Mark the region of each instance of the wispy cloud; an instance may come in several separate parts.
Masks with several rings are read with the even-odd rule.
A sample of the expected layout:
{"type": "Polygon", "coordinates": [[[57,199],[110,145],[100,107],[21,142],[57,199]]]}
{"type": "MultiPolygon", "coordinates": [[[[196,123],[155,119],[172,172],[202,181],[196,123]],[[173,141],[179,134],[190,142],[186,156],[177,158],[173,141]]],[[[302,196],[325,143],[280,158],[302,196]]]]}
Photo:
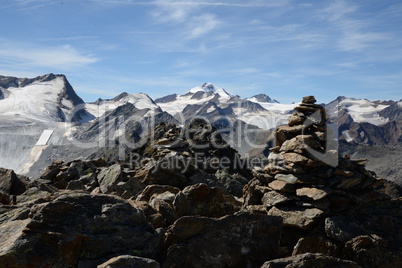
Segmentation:
{"type": "Polygon", "coordinates": [[[47,5],[53,5],[57,3],[56,1],[48,0],[5,0],[0,7],[0,9],[17,8],[23,9],[32,8],[38,8],[47,5]]]}
{"type": "Polygon", "coordinates": [[[332,21],[336,21],[341,19],[346,16],[345,15],[355,12],[359,8],[357,6],[343,0],[337,0],[339,1],[334,1],[330,3],[330,5],[326,8],[322,10],[323,14],[330,20],[332,21]]]}
{"type": "Polygon", "coordinates": [[[30,43],[15,42],[4,39],[0,39],[0,57],[3,62],[8,62],[9,65],[13,64],[20,67],[50,67],[59,70],[71,70],[75,68],[83,67],[89,65],[98,61],[99,59],[92,55],[84,53],[79,51],[71,45],[66,45],[54,47],[45,47],[30,43]]]}
{"type": "Polygon", "coordinates": [[[187,26],[189,27],[188,34],[188,38],[192,39],[200,37],[209,33],[219,26],[220,22],[215,15],[211,14],[206,14],[202,16],[193,17],[193,18],[192,22],[187,26]]]}
{"type": "Polygon", "coordinates": [[[281,6],[286,5],[288,1],[249,1],[249,3],[244,3],[237,1],[230,1],[226,2],[222,1],[167,1],[160,0],[152,1],[144,2],[146,1],[126,0],[88,0],[91,2],[102,4],[125,5],[158,5],[162,4],[168,6],[206,6],[241,7],[270,7],[281,6]]]}
{"type": "Polygon", "coordinates": [[[355,52],[363,51],[367,48],[371,47],[374,43],[383,42],[390,39],[390,36],[386,33],[373,31],[374,22],[367,18],[362,17],[358,19],[354,15],[360,8],[360,7],[343,0],[338,0],[330,4],[330,6],[322,10],[322,14],[324,14],[326,19],[334,26],[333,30],[340,32],[340,35],[337,39],[338,48],[342,51],[357,51],[355,52]]]}

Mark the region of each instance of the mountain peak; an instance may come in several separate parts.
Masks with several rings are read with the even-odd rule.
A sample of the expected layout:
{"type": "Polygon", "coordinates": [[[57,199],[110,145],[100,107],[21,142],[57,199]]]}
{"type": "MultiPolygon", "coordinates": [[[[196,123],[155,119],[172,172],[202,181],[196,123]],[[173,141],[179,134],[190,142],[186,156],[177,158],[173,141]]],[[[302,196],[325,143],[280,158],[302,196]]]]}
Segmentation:
{"type": "Polygon", "coordinates": [[[229,98],[233,97],[233,95],[228,93],[225,89],[218,87],[215,86],[211,83],[205,83],[200,87],[195,87],[189,90],[189,93],[193,93],[192,94],[196,93],[200,91],[207,92],[211,92],[215,94],[217,94],[221,97],[225,98],[229,98]]]}
{"type": "Polygon", "coordinates": [[[274,99],[271,99],[268,95],[264,94],[259,94],[257,95],[256,95],[250,98],[249,100],[255,102],[259,102],[276,103],[280,103],[274,99]]]}
{"type": "Polygon", "coordinates": [[[215,91],[215,88],[213,84],[211,83],[204,83],[202,86],[203,89],[210,91],[215,91]]]}

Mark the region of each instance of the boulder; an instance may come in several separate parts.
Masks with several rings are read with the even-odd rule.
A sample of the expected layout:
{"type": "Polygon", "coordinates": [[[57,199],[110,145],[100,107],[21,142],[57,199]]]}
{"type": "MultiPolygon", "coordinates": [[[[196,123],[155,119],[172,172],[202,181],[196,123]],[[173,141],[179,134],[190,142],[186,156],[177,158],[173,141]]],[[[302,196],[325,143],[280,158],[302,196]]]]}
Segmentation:
{"type": "Polygon", "coordinates": [[[287,163],[292,163],[296,164],[305,165],[308,163],[309,160],[310,159],[300,154],[296,153],[289,152],[282,155],[287,163]]]}
{"type": "Polygon", "coordinates": [[[179,188],[168,185],[148,185],[145,189],[138,194],[136,198],[137,201],[144,201],[149,202],[154,195],[159,195],[165,193],[171,193],[175,195],[180,192],[180,189],[179,188]]]}
{"type": "Polygon", "coordinates": [[[278,252],[282,226],[282,221],[280,217],[276,217],[258,214],[244,213],[239,213],[218,219],[189,216],[183,217],[176,221],[168,230],[166,236],[166,244],[168,245],[166,262],[165,260],[163,267],[203,267],[258,267],[268,260],[276,258],[278,252]]]}
{"type": "Polygon", "coordinates": [[[274,190],[277,191],[286,193],[290,193],[295,192],[295,188],[293,184],[285,182],[286,181],[278,180],[274,180],[268,184],[268,188],[269,187],[274,190]]]}
{"type": "Polygon", "coordinates": [[[313,253],[307,253],[303,254],[280,259],[278,259],[266,262],[260,268],[305,268],[309,267],[320,268],[361,268],[359,265],[351,261],[341,259],[324,255],[325,254],[313,253]]]}
{"type": "Polygon", "coordinates": [[[312,104],[316,103],[316,100],[314,96],[305,96],[304,98],[303,96],[302,103],[305,104],[312,104]]]}
{"type": "Polygon", "coordinates": [[[280,208],[273,207],[268,211],[268,215],[279,216],[283,218],[283,222],[284,226],[290,227],[294,227],[302,229],[311,229],[321,220],[325,213],[321,210],[316,208],[306,208],[308,209],[295,207],[280,208]]]}
{"type": "Polygon", "coordinates": [[[402,256],[396,256],[392,253],[386,248],[387,244],[384,240],[376,235],[362,235],[364,236],[359,236],[352,239],[346,243],[342,253],[342,257],[350,260],[354,261],[363,267],[372,268],[380,267],[389,268],[398,267],[402,267],[402,256]]]}
{"type": "Polygon", "coordinates": [[[106,262],[102,264],[97,266],[97,268],[123,268],[121,267],[128,268],[160,268],[160,265],[156,261],[151,259],[128,255],[124,255],[116,257],[115,257],[106,262]]]}
{"type": "Polygon", "coordinates": [[[296,190],[296,195],[301,197],[304,196],[314,200],[319,200],[324,198],[328,196],[332,191],[330,188],[324,188],[320,189],[316,188],[309,188],[305,187],[296,190]]]}
{"type": "Polygon", "coordinates": [[[3,192],[8,195],[19,195],[26,191],[27,187],[28,189],[29,180],[23,177],[19,177],[15,174],[13,170],[5,169],[4,168],[0,168],[0,192],[3,192]]]}
{"type": "Polygon", "coordinates": [[[170,156],[166,156],[162,158],[157,161],[153,161],[144,166],[135,176],[140,179],[141,183],[148,185],[156,184],[163,185],[168,185],[180,188],[182,188],[186,185],[189,180],[189,175],[197,168],[191,164],[189,158],[181,156],[174,155],[170,156]]]}
{"type": "Polygon", "coordinates": [[[299,112],[295,112],[289,117],[288,121],[288,125],[291,126],[298,125],[302,125],[306,118],[304,114],[299,112]]]}
{"type": "Polygon", "coordinates": [[[345,242],[361,234],[361,231],[357,223],[350,217],[338,215],[334,216],[332,216],[325,219],[325,231],[328,237],[332,238],[338,241],[345,242]]]}
{"type": "Polygon", "coordinates": [[[291,196],[274,191],[270,191],[266,193],[265,193],[261,200],[264,205],[268,207],[272,207],[273,206],[278,205],[289,202],[289,201],[293,201],[293,199],[291,196]]]}
{"type": "Polygon", "coordinates": [[[301,238],[300,238],[294,248],[292,254],[293,256],[306,253],[320,253],[324,254],[328,256],[336,256],[338,250],[337,246],[328,239],[321,236],[309,236],[301,238]]]}
{"type": "Polygon", "coordinates": [[[308,148],[316,150],[320,150],[321,146],[320,142],[316,141],[313,137],[312,135],[299,135],[294,138],[285,141],[282,145],[280,151],[283,152],[296,152],[301,153],[306,152],[307,147],[308,148]]]}
{"type": "Polygon", "coordinates": [[[114,164],[114,165],[102,169],[98,175],[97,177],[99,184],[101,192],[106,194],[108,193],[112,193],[115,189],[117,184],[121,181],[122,177],[122,167],[118,164],[114,164]]]}
{"type": "Polygon", "coordinates": [[[208,185],[200,183],[186,187],[184,190],[177,194],[174,200],[173,205],[179,216],[190,215],[194,215],[212,217],[220,217],[234,213],[240,210],[241,202],[237,201],[233,196],[227,193],[224,189],[217,187],[209,187],[208,185]]]}
{"type": "Polygon", "coordinates": [[[32,206],[30,210],[30,219],[6,221],[0,225],[0,241],[4,241],[0,254],[0,263],[6,267],[77,267],[96,266],[106,261],[105,256],[114,256],[130,254],[135,251],[139,254],[148,247],[156,247],[148,244],[156,234],[153,228],[147,221],[144,213],[123,200],[112,196],[102,195],[92,195],[81,193],[65,193],[50,202],[32,206]]]}

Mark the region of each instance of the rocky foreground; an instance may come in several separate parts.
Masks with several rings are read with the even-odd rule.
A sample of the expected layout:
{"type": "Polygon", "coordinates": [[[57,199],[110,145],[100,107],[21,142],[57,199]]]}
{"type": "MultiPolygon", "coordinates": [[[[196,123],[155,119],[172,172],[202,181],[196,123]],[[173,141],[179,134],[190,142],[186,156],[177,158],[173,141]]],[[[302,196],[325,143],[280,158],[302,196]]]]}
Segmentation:
{"type": "Polygon", "coordinates": [[[346,156],[338,159],[337,150],[328,151],[328,134],[325,111],[312,97],[306,97],[290,118],[289,125],[278,128],[276,132],[276,146],[266,162],[256,159],[247,162],[241,159],[235,150],[229,147],[213,127],[202,120],[195,119],[182,129],[170,124],[160,124],[155,129],[154,136],[147,144],[127,155],[125,160],[115,163],[109,163],[101,159],[87,161],[55,162],[38,178],[32,181],[11,171],[0,168],[0,267],[263,267],[402,267],[402,191],[398,186],[380,178],[365,168],[366,159],[353,160],[346,156]],[[336,166],[312,156],[311,150],[334,157],[338,160],[336,166]],[[319,118],[306,125],[305,121],[318,114],[319,118]]]}

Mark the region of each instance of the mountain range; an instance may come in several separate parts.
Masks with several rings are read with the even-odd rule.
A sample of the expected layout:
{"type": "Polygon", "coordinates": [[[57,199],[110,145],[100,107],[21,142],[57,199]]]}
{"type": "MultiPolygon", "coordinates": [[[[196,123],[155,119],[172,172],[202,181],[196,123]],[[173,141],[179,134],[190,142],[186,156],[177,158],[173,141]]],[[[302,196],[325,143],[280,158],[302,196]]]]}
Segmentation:
{"type": "MultiPolygon", "coordinates": [[[[64,75],[47,74],[32,79],[0,76],[0,167],[13,169],[18,173],[34,176],[42,172],[43,168],[59,158],[68,161],[105,156],[114,161],[128,149],[140,147],[145,137],[150,135],[155,125],[161,122],[183,125],[191,119],[198,117],[206,119],[218,129],[226,141],[243,155],[256,156],[269,154],[268,148],[273,146],[272,132],[277,126],[285,124],[297,104],[281,104],[265,94],[261,94],[246,98],[231,94],[224,89],[208,83],[190,89],[187,93],[170,95],[154,100],[144,93],[134,94],[123,93],[112,99],[99,99],[95,102],[85,103],[76,93],[64,75]]],[[[356,146],[382,147],[382,154],[373,157],[377,162],[386,157],[388,146],[398,146],[402,144],[402,101],[373,101],[343,97],[339,97],[326,105],[330,123],[337,124],[342,147],[345,152],[353,154],[359,151],[356,146]]]]}

